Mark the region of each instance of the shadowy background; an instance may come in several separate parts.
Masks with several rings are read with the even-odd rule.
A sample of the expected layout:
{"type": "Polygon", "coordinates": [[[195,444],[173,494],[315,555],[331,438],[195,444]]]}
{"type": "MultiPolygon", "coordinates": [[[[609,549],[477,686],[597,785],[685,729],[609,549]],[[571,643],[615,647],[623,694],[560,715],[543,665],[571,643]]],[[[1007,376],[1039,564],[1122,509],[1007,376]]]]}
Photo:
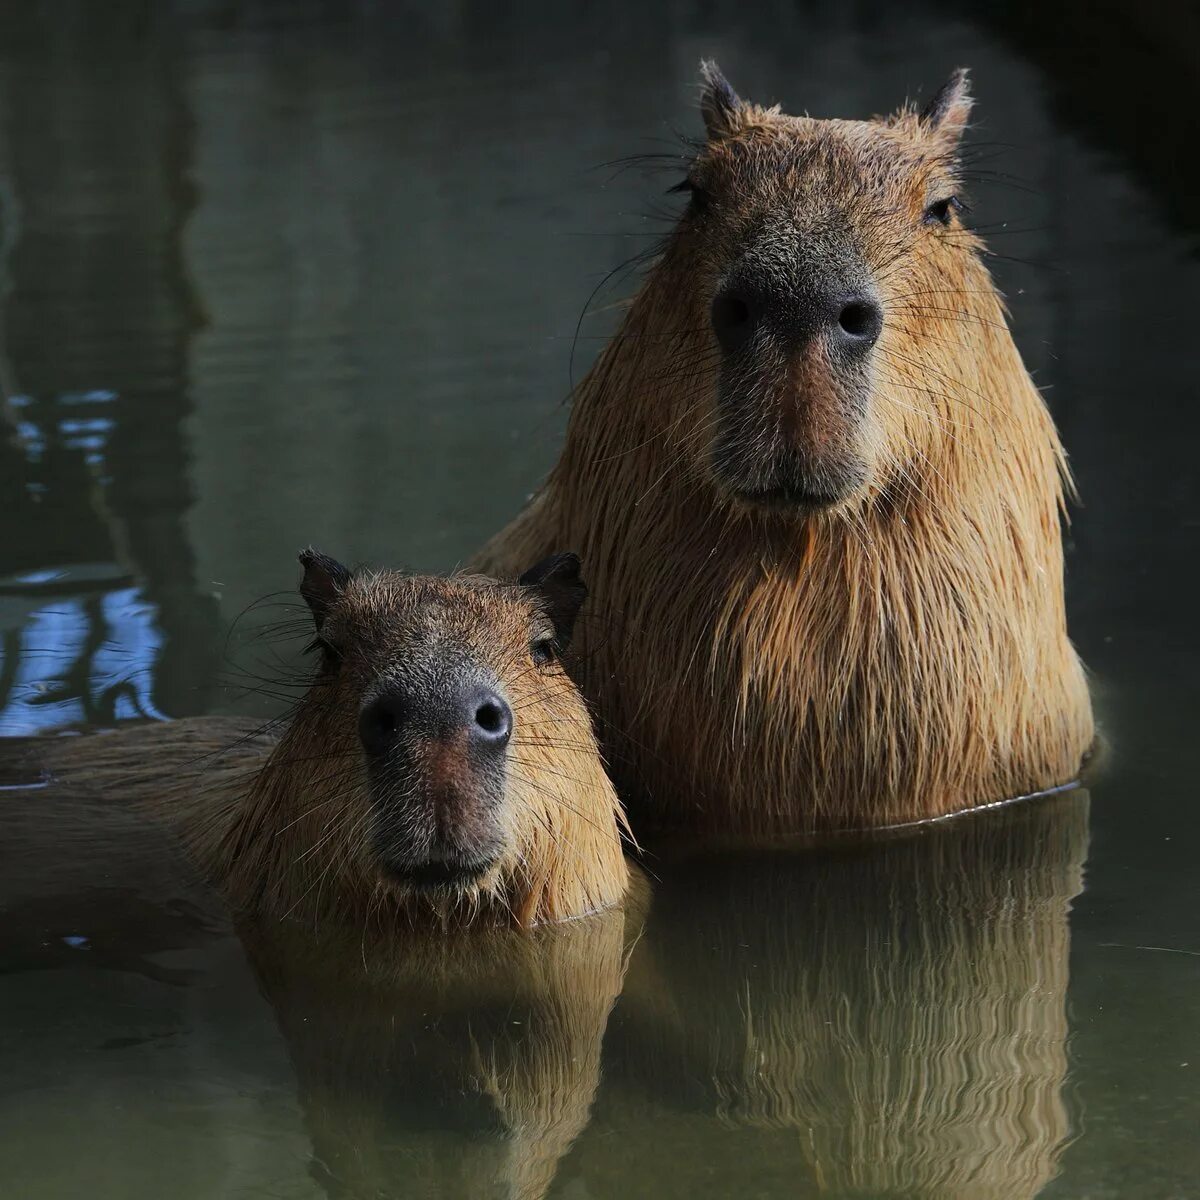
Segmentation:
{"type": "Polygon", "coordinates": [[[432,569],[452,568],[513,513],[554,459],[566,415],[562,402],[615,322],[611,304],[637,285],[621,273],[578,319],[597,282],[668,227],[673,179],[603,164],[696,134],[696,62],[713,54],[742,94],[820,116],[866,116],[931,92],[955,65],[971,66],[978,107],[971,142],[995,152],[974,192],[975,220],[988,227],[1019,343],[1063,430],[1083,499],[1070,533],[1069,596],[1074,633],[1094,678],[1112,758],[1093,794],[1091,866],[1073,918],[1071,1086],[1079,1134],[1047,1196],[1187,1196],[1197,1177],[1200,943],[1196,878],[1197,585],[1200,581],[1196,320],[1200,310],[1197,53],[1200,18],[1190,4],[877,2],[351,3],[59,2],[0,5],[0,734],[136,716],[204,712],[240,702],[223,662],[228,626],[250,601],[295,585],[295,550],[311,541],[339,558],[432,569]]]}

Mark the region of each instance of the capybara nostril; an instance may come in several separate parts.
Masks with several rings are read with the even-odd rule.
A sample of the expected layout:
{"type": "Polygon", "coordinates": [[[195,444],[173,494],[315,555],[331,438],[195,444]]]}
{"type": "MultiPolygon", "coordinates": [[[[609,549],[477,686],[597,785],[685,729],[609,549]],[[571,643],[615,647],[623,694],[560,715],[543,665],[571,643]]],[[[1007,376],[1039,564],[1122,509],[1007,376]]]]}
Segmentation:
{"type": "Polygon", "coordinates": [[[848,347],[866,347],[874,343],[879,337],[883,323],[883,309],[877,301],[863,296],[856,296],[846,300],[841,307],[837,321],[839,340],[848,347]]]}
{"type": "Polygon", "coordinates": [[[372,757],[383,757],[390,753],[396,742],[405,719],[405,707],[402,697],[395,693],[388,692],[379,695],[362,709],[359,719],[359,736],[365,752],[372,757]]]}
{"type": "Polygon", "coordinates": [[[728,354],[742,348],[752,338],[757,322],[753,306],[747,296],[733,289],[728,289],[718,293],[711,306],[711,322],[719,343],[728,354]]]}
{"type": "Polygon", "coordinates": [[[509,740],[512,731],[513,721],[511,709],[503,699],[493,693],[487,693],[476,698],[470,735],[471,739],[480,743],[502,746],[509,740]]]}

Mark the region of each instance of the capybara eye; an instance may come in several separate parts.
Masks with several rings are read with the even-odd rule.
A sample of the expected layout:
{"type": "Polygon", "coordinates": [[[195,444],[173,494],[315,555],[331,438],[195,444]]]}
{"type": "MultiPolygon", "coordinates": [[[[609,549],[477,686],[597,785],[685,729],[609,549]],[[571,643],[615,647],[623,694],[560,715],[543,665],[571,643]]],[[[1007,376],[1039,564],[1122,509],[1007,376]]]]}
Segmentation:
{"type": "Polygon", "coordinates": [[[542,667],[551,663],[557,658],[555,640],[548,637],[539,639],[533,642],[530,649],[531,657],[535,666],[542,667]]]}
{"type": "Polygon", "coordinates": [[[305,653],[319,652],[327,662],[335,662],[341,659],[342,653],[333,643],[322,637],[318,636],[305,647],[305,653]]]}
{"type": "Polygon", "coordinates": [[[964,206],[956,196],[949,196],[934,202],[926,208],[923,219],[927,223],[936,223],[945,226],[950,226],[953,214],[963,210],[964,206]]]}

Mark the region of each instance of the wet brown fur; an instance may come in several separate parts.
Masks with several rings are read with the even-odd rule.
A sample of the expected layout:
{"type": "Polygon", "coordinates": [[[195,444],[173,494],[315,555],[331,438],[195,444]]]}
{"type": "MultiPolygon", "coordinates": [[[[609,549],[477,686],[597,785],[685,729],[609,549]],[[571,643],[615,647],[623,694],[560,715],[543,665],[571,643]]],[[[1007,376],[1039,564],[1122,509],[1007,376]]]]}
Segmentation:
{"type": "Polygon", "coordinates": [[[355,575],[321,632],[343,648],[337,662],[327,660],[277,740],[232,719],[202,718],[155,725],[104,736],[44,741],[36,753],[63,782],[138,802],[179,828],[195,856],[237,909],[266,916],[348,916],[359,923],[434,920],[446,924],[478,919],[527,926],[579,917],[619,903],[629,880],[619,835],[624,816],[602,765],[586,706],[559,663],[538,667],[530,659],[530,640],[549,623],[532,590],[473,576],[445,579],[383,573],[355,575]],[[368,780],[356,733],[360,698],[366,684],[412,649],[446,642],[495,671],[515,716],[503,809],[508,828],[508,852],[478,887],[440,900],[406,891],[381,874],[364,833],[370,819],[368,780]]]}
{"type": "MultiPolygon", "coordinates": [[[[1009,333],[1004,306],[981,259],[982,242],[953,218],[947,228],[921,220],[931,197],[957,190],[957,139],[970,105],[961,79],[936,124],[907,108],[884,120],[813,120],[747,104],[715,114],[726,126],[699,152],[691,173],[715,198],[707,213],[689,209],[671,235],[621,327],[575,395],[562,456],[538,496],[478,557],[482,569],[505,571],[563,544],[576,547],[589,566],[590,616],[581,629],[580,684],[602,719],[604,736],[631,804],[648,795],[645,822],[758,831],[874,826],[919,820],[1074,780],[1095,734],[1084,672],[1066,633],[1061,522],[1068,482],[1062,445],[1009,333]],[[730,495],[711,467],[719,361],[708,307],[746,226],[771,229],[774,223],[850,231],[882,299],[886,319],[873,355],[866,412],[857,424],[846,416],[847,390],[812,355],[792,364],[793,380],[805,388],[805,411],[777,415],[780,428],[806,443],[816,465],[852,454],[864,464],[866,481],[834,509],[809,513],[751,508],[730,495]]],[[[767,392],[763,420],[790,400],[767,392]]]]}

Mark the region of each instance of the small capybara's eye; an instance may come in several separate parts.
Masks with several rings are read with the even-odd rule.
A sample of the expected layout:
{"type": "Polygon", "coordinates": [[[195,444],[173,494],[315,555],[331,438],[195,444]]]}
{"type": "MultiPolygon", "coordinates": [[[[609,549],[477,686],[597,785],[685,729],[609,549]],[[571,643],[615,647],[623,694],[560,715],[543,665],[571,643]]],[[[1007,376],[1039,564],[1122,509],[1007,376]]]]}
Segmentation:
{"type": "Polygon", "coordinates": [[[928,224],[950,225],[954,213],[964,211],[964,206],[958,197],[952,195],[936,201],[929,205],[924,212],[923,219],[928,224]]]}
{"type": "Polygon", "coordinates": [[[549,637],[536,639],[531,645],[530,651],[532,660],[535,666],[542,667],[551,664],[557,657],[554,638],[549,637]]]}
{"type": "Polygon", "coordinates": [[[317,636],[305,648],[305,653],[319,652],[325,662],[337,663],[342,657],[342,652],[331,642],[321,636],[317,636]]]}

